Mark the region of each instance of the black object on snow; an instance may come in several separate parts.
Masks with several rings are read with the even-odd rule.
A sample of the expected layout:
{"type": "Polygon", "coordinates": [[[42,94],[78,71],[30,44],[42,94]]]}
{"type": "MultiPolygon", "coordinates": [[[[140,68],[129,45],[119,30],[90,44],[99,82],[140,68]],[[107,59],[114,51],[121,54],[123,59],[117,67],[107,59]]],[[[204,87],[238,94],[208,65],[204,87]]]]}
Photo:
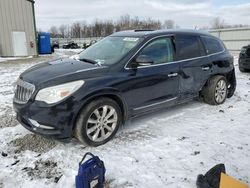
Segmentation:
{"type": "Polygon", "coordinates": [[[217,165],[211,169],[204,175],[200,174],[201,175],[198,175],[196,183],[197,187],[198,188],[219,188],[220,184],[220,181],[221,173],[226,173],[225,166],[224,164],[219,164],[217,165]]]}
{"type": "Polygon", "coordinates": [[[0,154],[4,157],[7,157],[9,155],[7,153],[3,152],[0,154]]]}

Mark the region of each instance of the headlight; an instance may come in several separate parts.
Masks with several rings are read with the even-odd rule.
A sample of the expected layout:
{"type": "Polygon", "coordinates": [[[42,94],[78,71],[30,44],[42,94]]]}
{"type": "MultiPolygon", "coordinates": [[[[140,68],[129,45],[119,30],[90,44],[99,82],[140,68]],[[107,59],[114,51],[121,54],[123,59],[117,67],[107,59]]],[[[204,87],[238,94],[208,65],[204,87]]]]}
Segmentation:
{"type": "Polygon", "coordinates": [[[46,103],[50,104],[58,102],[69,96],[79,89],[84,83],[83,79],[78,81],[76,81],[63,84],[50,87],[45,88],[40,90],[36,96],[35,100],[40,101],[46,102],[46,103]]]}

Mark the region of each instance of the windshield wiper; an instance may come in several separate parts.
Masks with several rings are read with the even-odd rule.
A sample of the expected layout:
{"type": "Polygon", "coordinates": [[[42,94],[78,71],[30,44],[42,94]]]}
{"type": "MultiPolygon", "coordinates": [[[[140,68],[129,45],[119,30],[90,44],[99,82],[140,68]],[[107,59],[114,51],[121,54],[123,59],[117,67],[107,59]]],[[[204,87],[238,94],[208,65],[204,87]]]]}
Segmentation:
{"type": "Polygon", "coordinates": [[[93,60],[84,58],[80,58],[79,61],[82,61],[93,64],[97,64],[99,63],[93,60]]]}

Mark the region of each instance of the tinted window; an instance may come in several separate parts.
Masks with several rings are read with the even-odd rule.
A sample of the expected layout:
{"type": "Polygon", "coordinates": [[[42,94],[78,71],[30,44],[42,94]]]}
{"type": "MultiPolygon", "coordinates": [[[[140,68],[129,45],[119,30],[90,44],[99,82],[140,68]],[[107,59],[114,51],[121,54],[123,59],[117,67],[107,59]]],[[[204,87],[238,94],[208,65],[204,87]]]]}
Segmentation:
{"type": "Polygon", "coordinates": [[[174,55],[172,39],[170,38],[159,38],[161,39],[157,39],[147,45],[139,54],[140,55],[145,55],[150,57],[154,62],[154,64],[159,64],[173,61],[173,57],[174,55]]]}
{"type": "Polygon", "coordinates": [[[221,52],[224,50],[224,46],[223,46],[222,42],[221,42],[218,40],[210,37],[202,36],[201,38],[204,44],[207,51],[207,54],[211,54],[221,52]]]}
{"type": "Polygon", "coordinates": [[[187,36],[181,35],[183,36],[178,36],[177,41],[178,48],[178,52],[179,58],[180,60],[193,58],[203,56],[205,55],[204,47],[201,45],[200,40],[198,36],[187,36]]]}

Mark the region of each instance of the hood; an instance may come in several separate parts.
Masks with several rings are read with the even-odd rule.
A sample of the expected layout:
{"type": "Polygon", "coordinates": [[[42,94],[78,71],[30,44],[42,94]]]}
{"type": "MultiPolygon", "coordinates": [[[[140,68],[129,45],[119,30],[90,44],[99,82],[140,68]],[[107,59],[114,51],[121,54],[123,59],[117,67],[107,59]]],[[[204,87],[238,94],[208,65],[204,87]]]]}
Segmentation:
{"type": "Polygon", "coordinates": [[[101,71],[99,70],[105,70],[106,67],[102,67],[88,63],[71,59],[65,58],[67,59],[58,59],[51,61],[43,63],[38,64],[28,69],[19,76],[23,80],[33,84],[36,85],[47,82],[51,80],[64,80],[63,78],[72,76],[76,78],[82,79],[93,76],[94,73],[99,72],[101,71]]]}

